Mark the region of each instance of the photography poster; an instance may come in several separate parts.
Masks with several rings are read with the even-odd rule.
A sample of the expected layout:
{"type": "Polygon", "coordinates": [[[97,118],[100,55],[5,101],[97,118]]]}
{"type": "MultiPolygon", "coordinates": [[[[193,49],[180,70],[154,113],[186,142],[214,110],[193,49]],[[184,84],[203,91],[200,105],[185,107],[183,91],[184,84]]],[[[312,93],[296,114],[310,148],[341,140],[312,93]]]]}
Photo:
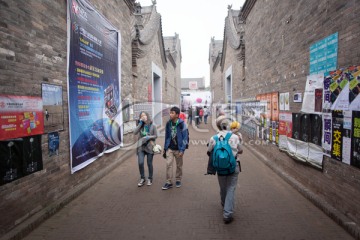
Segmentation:
{"type": "Polygon", "coordinates": [[[120,34],[116,28],[110,23],[85,0],[68,0],[68,35],[69,37],[68,48],[69,63],[68,70],[69,119],[70,123],[70,139],[71,171],[73,173],[81,169],[94,161],[103,154],[109,152],[119,149],[122,144],[122,126],[120,74],[121,53],[120,34]]]}
{"type": "Polygon", "coordinates": [[[5,141],[0,141],[0,159],[4,160],[0,162],[0,185],[6,184],[15,180],[43,169],[42,157],[41,144],[41,135],[37,135],[28,137],[12,139],[5,141]]]}
{"type": "Polygon", "coordinates": [[[47,133],[49,132],[63,130],[64,128],[63,102],[62,99],[62,86],[54,85],[52,84],[42,83],[42,99],[43,103],[44,123],[44,132],[47,133]]]}

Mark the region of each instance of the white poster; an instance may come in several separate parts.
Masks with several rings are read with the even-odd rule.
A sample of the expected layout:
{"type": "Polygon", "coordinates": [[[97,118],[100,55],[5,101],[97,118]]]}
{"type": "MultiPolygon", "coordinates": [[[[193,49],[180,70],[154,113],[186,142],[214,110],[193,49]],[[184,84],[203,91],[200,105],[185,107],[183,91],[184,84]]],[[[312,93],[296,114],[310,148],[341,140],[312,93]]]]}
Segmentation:
{"type": "Polygon", "coordinates": [[[315,75],[311,75],[307,76],[307,78],[304,95],[303,100],[303,102],[301,112],[308,113],[315,113],[315,89],[321,89],[323,88],[324,76],[323,74],[313,74],[315,75]]]}
{"type": "Polygon", "coordinates": [[[332,131],[332,114],[330,113],[323,113],[323,128],[322,145],[323,149],[329,152],[331,151],[331,147],[332,131]]]}
{"type": "Polygon", "coordinates": [[[281,93],[279,94],[280,96],[280,101],[279,106],[280,104],[279,108],[280,106],[280,111],[284,111],[285,109],[285,93],[281,93]]]}
{"type": "Polygon", "coordinates": [[[341,110],[345,111],[349,110],[349,83],[347,83],[343,89],[342,89],[340,93],[337,97],[333,104],[331,106],[331,110],[341,110]]]}
{"type": "Polygon", "coordinates": [[[284,94],[284,109],[285,111],[289,111],[290,109],[290,96],[289,92],[285,93],[284,94]]]}

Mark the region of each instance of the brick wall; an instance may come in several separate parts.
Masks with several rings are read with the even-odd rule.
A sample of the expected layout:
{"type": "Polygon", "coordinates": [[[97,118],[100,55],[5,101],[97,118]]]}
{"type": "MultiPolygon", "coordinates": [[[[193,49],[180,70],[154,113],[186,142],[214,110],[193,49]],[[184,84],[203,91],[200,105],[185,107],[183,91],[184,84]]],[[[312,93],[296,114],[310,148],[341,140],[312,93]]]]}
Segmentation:
{"type": "MultiPolygon", "coordinates": [[[[73,174],[70,173],[68,114],[67,87],[67,36],[66,7],[67,1],[33,0],[26,1],[22,0],[15,1],[7,0],[0,0],[0,72],[0,93],[16,95],[41,96],[41,83],[57,84],[63,87],[63,98],[65,121],[64,130],[60,132],[60,143],[59,156],[48,157],[47,135],[42,135],[43,170],[2,186],[0,186],[0,207],[1,211],[0,232],[0,237],[11,229],[50,204],[74,189],[110,164],[116,162],[124,152],[120,150],[110,154],[106,154],[86,168],[73,174]]],[[[131,11],[124,1],[109,0],[111,1],[89,0],[116,28],[120,30],[122,43],[121,47],[122,97],[127,96],[132,90],[131,84],[132,80],[131,49],[131,30],[133,23],[131,11]]],[[[125,142],[132,142],[132,136],[125,137],[125,142]]]]}
{"type": "MultiPolygon", "coordinates": [[[[338,67],[344,67],[360,64],[360,47],[358,40],[360,33],[360,21],[359,14],[360,6],[356,0],[329,1],[325,0],[314,2],[310,0],[291,1],[277,0],[273,1],[257,0],[246,20],[245,38],[246,54],[246,66],[244,87],[242,93],[243,97],[254,97],[258,94],[276,91],[283,92],[290,92],[290,100],[295,92],[304,92],[306,77],[309,73],[309,49],[310,45],[336,32],[339,34],[338,51],[338,67]]],[[[360,220],[360,170],[325,157],[323,171],[318,171],[291,159],[284,154],[276,151],[277,147],[270,146],[256,148],[268,155],[273,155],[272,161],[287,173],[295,178],[316,193],[323,197],[326,201],[359,224],[360,220]]],[[[290,112],[298,112],[301,108],[301,103],[290,102],[290,112]]]]}

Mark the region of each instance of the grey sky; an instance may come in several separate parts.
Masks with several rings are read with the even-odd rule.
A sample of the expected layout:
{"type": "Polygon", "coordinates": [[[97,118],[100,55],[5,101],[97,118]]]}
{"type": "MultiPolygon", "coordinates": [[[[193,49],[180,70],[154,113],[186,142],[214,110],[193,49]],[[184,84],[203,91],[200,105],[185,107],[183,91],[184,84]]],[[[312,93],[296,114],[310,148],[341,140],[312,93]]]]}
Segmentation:
{"type": "MultiPolygon", "coordinates": [[[[237,1],[231,0],[156,0],[157,11],[161,14],[162,18],[163,36],[174,36],[175,32],[178,33],[181,41],[182,53],[181,78],[192,78],[205,77],[206,86],[209,86],[209,70],[208,55],[209,45],[212,35],[217,40],[222,40],[224,31],[224,22],[227,15],[228,5],[232,5],[232,9],[239,10],[246,0],[239,0],[237,1]]],[[[142,6],[148,6],[152,5],[152,0],[138,0],[142,6]]]]}

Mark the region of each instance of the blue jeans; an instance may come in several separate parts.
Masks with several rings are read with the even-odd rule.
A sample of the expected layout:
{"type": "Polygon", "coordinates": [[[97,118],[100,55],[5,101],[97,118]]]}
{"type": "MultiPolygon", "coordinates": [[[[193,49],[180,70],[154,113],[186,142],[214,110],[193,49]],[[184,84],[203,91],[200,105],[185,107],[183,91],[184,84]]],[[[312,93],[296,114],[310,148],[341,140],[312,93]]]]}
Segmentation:
{"type": "Polygon", "coordinates": [[[218,176],[218,180],[220,188],[220,192],[221,202],[224,206],[223,213],[223,217],[226,218],[233,217],[234,208],[235,196],[235,191],[237,184],[239,171],[239,167],[237,166],[234,173],[230,175],[222,176],[218,176]]]}
{"type": "Polygon", "coordinates": [[[207,121],[208,115],[204,115],[204,123],[207,124],[207,121]]]}
{"type": "Polygon", "coordinates": [[[144,151],[140,151],[136,154],[138,154],[138,163],[139,167],[140,175],[142,179],[145,179],[144,163],[144,159],[146,155],[147,157],[147,164],[149,172],[149,176],[148,179],[152,179],[153,177],[153,154],[148,153],[144,151]]]}

